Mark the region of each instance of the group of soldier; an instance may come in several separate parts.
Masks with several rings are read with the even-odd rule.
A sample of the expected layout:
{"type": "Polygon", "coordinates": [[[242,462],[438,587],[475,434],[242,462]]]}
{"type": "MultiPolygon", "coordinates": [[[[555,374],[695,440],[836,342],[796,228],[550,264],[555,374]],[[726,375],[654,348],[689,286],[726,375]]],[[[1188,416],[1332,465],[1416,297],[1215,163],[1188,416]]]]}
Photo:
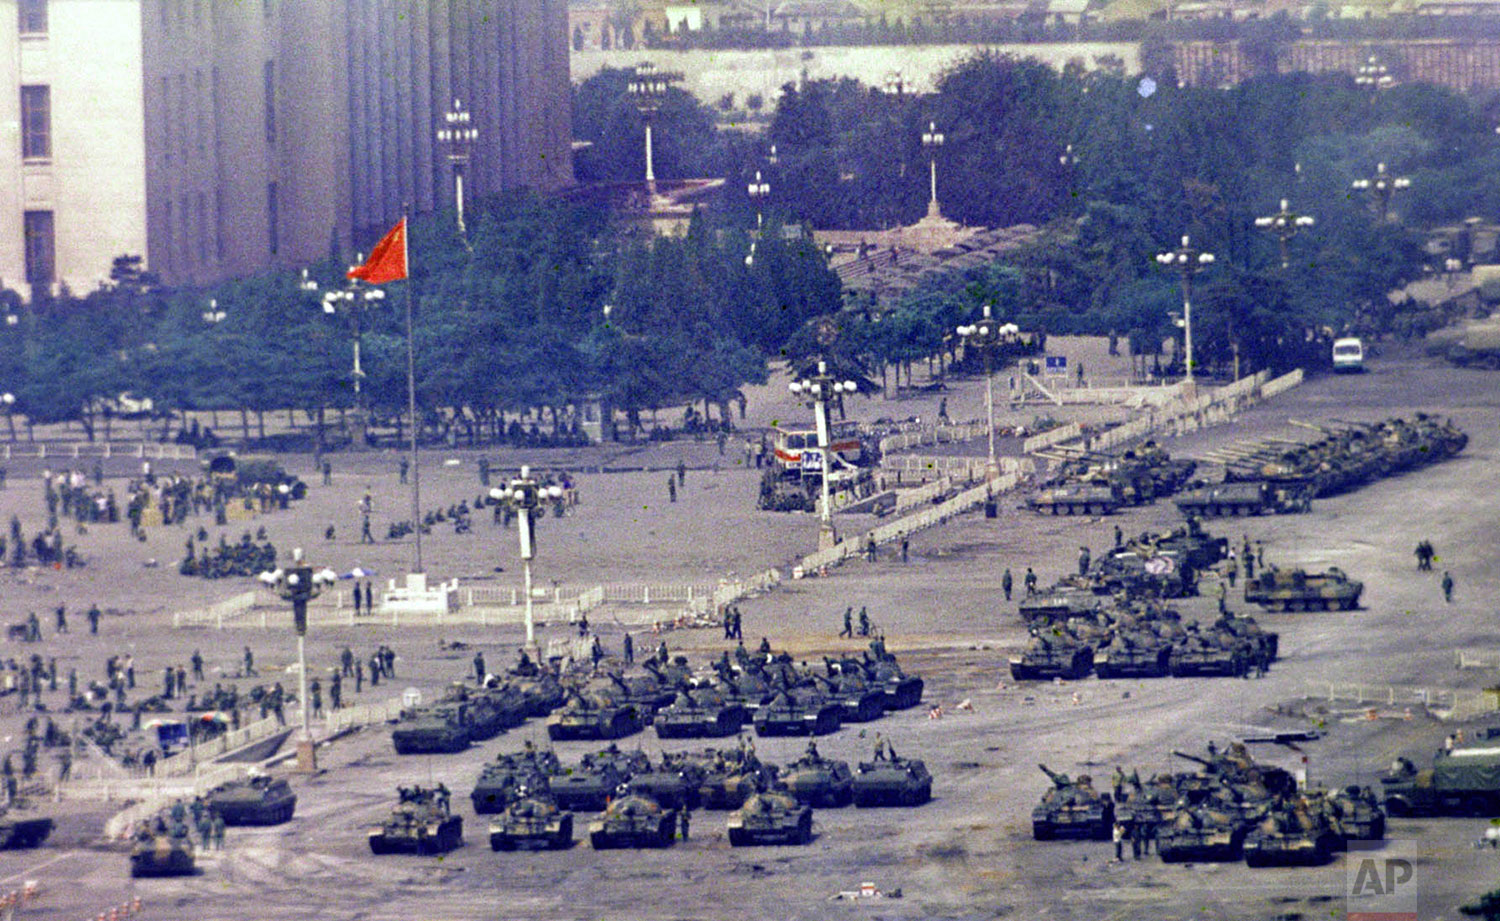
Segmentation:
{"type": "Polygon", "coordinates": [[[238,543],[229,544],[222,534],[218,545],[211,553],[207,547],[207,532],[200,528],[198,537],[205,545],[201,551],[196,550],[192,535],[187,540],[185,556],[177,568],[182,575],[197,576],[210,579],[252,576],[276,569],[276,548],[269,540],[264,528],[260,528],[254,541],[248,531],[243,533],[238,543]]]}
{"type": "MultiPolygon", "coordinates": [[[[382,678],[390,679],[395,677],[394,673],[395,651],[382,643],[366,660],[356,655],[348,645],[340,652],[339,667],[335,674],[337,682],[330,678],[331,686],[341,685],[342,678],[351,677],[355,680],[355,692],[362,691],[367,667],[372,688],[378,686],[382,678]]],[[[333,707],[337,708],[341,703],[335,702],[333,707]]]]}
{"type": "Polygon", "coordinates": [[[148,840],[154,835],[169,835],[173,837],[190,837],[190,831],[196,831],[202,850],[223,850],[226,824],[219,812],[208,805],[202,797],[194,797],[186,806],[181,799],[175,801],[164,816],[161,812],[138,828],[135,837],[140,840],[148,840]]]}
{"type": "MultiPolygon", "coordinates": [[[[870,637],[875,629],[867,610],[867,606],[862,606],[858,613],[858,637],[870,637]]],[[[844,612],[842,628],[838,635],[842,638],[852,638],[855,634],[853,606],[848,606],[844,612]]]]}

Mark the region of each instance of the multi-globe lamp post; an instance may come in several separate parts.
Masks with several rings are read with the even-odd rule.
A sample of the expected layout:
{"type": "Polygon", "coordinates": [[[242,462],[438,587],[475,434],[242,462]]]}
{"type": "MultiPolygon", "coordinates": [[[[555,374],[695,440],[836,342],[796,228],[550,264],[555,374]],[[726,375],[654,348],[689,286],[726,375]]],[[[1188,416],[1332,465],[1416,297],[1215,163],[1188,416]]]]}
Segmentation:
{"type": "Polygon", "coordinates": [[[983,359],[986,387],[986,406],[988,441],[988,459],[985,478],[994,480],[999,474],[995,438],[992,364],[994,351],[1008,336],[1019,330],[1012,324],[1002,324],[992,316],[992,305],[984,304],[982,318],[976,322],[957,327],[956,332],[964,341],[966,349],[978,349],[983,359]]]}
{"type": "Polygon", "coordinates": [[[338,579],[336,573],[327,568],[316,570],[304,561],[302,548],[293,549],[291,566],[261,573],[258,578],[283,599],[291,602],[293,611],[293,624],[297,639],[301,736],[297,744],[297,763],[299,771],[312,772],[316,770],[315,745],[311,729],[306,649],[307,615],[308,603],[338,579]]]}
{"type": "Polygon", "coordinates": [[[544,514],[547,508],[559,506],[564,502],[564,490],[557,484],[543,484],[531,476],[529,466],[522,466],[518,477],[512,478],[502,487],[492,488],[488,494],[490,503],[508,508],[517,515],[520,551],[523,563],[525,648],[534,658],[537,651],[533,605],[533,588],[531,562],[535,557],[536,545],[534,529],[535,516],[544,514]]]}
{"type": "Polygon", "coordinates": [[[938,151],[943,145],[945,141],[944,134],[936,129],[935,122],[930,121],[928,128],[922,135],[921,139],[923,147],[928,153],[930,170],[930,199],[928,209],[928,217],[936,219],[941,217],[937,195],[936,156],[938,151]]]}
{"type": "Polygon", "coordinates": [[[1190,384],[1194,381],[1194,365],[1191,312],[1192,280],[1193,276],[1213,263],[1215,259],[1214,254],[1191,247],[1189,235],[1182,235],[1180,246],[1176,249],[1158,254],[1155,258],[1163,267],[1177,271],[1181,278],[1183,297],[1183,311],[1185,378],[1190,384]]]}
{"type": "Polygon", "coordinates": [[[1294,237],[1298,231],[1315,225],[1315,220],[1312,216],[1299,214],[1290,210],[1288,200],[1281,198],[1279,211],[1271,215],[1256,217],[1254,226],[1272,233],[1278,239],[1281,266],[1284,270],[1289,267],[1288,241],[1294,237]]]}
{"type": "Polygon", "coordinates": [[[656,192],[656,179],[654,171],[652,120],[659,110],[672,83],[682,78],[680,74],[660,70],[649,61],[638,64],[627,85],[628,93],[642,116],[644,124],[645,158],[645,178],[649,193],[654,196],[656,192]]]}
{"type": "MultiPolygon", "coordinates": [[[[350,318],[353,345],[352,373],[354,404],[351,416],[351,439],[355,450],[361,450],[365,445],[366,421],[362,383],[364,376],[361,363],[362,315],[365,310],[378,305],[385,297],[385,291],[379,287],[362,285],[352,278],[343,287],[324,291],[321,300],[323,312],[332,316],[344,311],[350,318]]],[[[318,282],[310,277],[304,268],[300,288],[310,293],[316,293],[319,289],[318,282]]],[[[364,261],[362,255],[356,257],[356,265],[364,261]]]]}
{"type": "Polygon", "coordinates": [[[826,362],[820,359],[815,375],[790,382],[789,389],[793,394],[801,397],[814,408],[820,457],[821,478],[821,491],[819,549],[827,549],[837,543],[837,533],[831,518],[830,481],[831,473],[831,444],[828,409],[830,404],[845,395],[857,392],[859,386],[853,381],[838,381],[828,373],[826,362]]]}
{"type": "Polygon", "coordinates": [[[1396,191],[1410,188],[1410,178],[1390,175],[1384,162],[1379,162],[1375,173],[1370,176],[1354,180],[1350,187],[1356,190],[1369,192],[1376,206],[1378,217],[1382,223],[1387,220],[1389,205],[1392,196],[1396,191]]]}
{"type": "Polygon", "coordinates": [[[451,107],[444,115],[444,125],[436,131],[436,140],[448,147],[447,155],[453,171],[455,200],[458,230],[461,235],[466,232],[465,220],[464,169],[469,161],[472,149],[479,136],[478,128],[472,124],[472,113],[463,108],[460,100],[454,99],[451,107]]]}
{"type": "Polygon", "coordinates": [[[747,194],[756,208],[756,224],[757,234],[761,231],[763,224],[763,205],[770,193],[770,184],[763,180],[761,171],[757,170],[754,175],[754,179],[747,186],[747,194]]]}

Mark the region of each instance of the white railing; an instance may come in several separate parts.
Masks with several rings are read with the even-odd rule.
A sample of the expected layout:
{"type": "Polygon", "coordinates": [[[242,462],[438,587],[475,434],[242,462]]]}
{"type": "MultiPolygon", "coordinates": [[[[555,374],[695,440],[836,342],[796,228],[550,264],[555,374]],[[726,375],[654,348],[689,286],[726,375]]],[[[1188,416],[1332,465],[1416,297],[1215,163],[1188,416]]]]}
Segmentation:
{"type": "Polygon", "coordinates": [[[709,596],[712,592],[712,586],[684,583],[657,583],[655,584],[616,584],[602,586],[603,600],[608,603],[621,603],[649,605],[663,603],[692,603],[697,599],[709,596]]]}
{"type": "Polygon", "coordinates": [[[1500,710],[1500,694],[1470,689],[1455,689],[1438,687],[1327,682],[1312,682],[1307,685],[1305,697],[1349,702],[1361,705],[1407,708],[1421,707],[1440,719],[1461,720],[1500,710]]]}
{"type": "Polygon", "coordinates": [[[188,626],[211,626],[223,628],[225,619],[241,616],[251,611],[256,606],[259,595],[254,591],[248,591],[200,609],[173,613],[173,627],[188,626]]]}
{"type": "Polygon", "coordinates": [[[1022,446],[1022,453],[1029,454],[1082,436],[1081,427],[1076,423],[1069,423],[1029,437],[1024,440],[1022,446]]]}
{"type": "Polygon", "coordinates": [[[1455,667],[1459,669],[1472,668],[1500,668],[1500,650],[1490,649],[1460,649],[1455,652],[1455,667]]]}
{"type": "Polygon", "coordinates": [[[56,443],[34,442],[7,442],[0,446],[0,452],[6,460],[22,458],[57,459],[99,458],[104,459],[115,457],[168,460],[196,460],[197,449],[189,445],[149,443],[93,442],[70,442],[56,443]]]}
{"type": "Polygon", "coordinates": [[[879,445],[882,455],[914,447],[938,444],[963,442],[986,436],[989,428],[985,422],[968,422],[944,425],[924,425],[914,430],[887,436],[881,439],[879,445]]]}
{"type": "Polygon", "coordinates": [[[944,477],[914,489],[905,490],[898,493],[893,510],[898,513],[914,507],[928,505],[943,496],[951,489],[953,484],[951,478],[944,477]]]}

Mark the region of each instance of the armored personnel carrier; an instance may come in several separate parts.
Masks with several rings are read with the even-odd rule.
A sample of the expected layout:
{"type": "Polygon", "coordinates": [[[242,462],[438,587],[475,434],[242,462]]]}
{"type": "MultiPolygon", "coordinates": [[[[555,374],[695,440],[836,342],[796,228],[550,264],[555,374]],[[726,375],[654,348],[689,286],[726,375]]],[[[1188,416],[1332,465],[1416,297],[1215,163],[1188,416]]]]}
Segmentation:
{"type": "Polygon", "coordinates": [[[455,753],[467,749],[471,741],[470,726],[466,703],[449,702],[415,709],[392,730],[392,741],[397,754],[455,753]]]}
{"type": "Polygon", "coordinates": [[[1010,657],[1010,673],[1015,680],[1049,680],[1055,678],[1075,680],[1085,677],[1093,668],[1094,650],[1065,631],[1052,632],[1043,630],[1034,635],[1021,655],[1010,657]]]}
{"type": "Polygon", "coordinates": [[[136,878],[192,875],[196,870],[194,850],[186,825],[179,825],[169,831],[159,829],[155,831],[143,830],[135,837],[130,854],[131,875],[136,878]]]}
{"type": "Polygon", "coordinates": [[[1169,673],[1173,645],[1154,630],[1139,627],[1131,630],[1117,630],[1109,643],[1096,650],[1093,655],[1093,669],[1100,679],[1132,677],[1163,677],[1169,673]]]}
{"type": "Polygon", "coordinates": [[[1272,567],[1246,582],[1244,594],[1246,603],[1256,603],[1269,610],[1296,611],[1325,610],[1352,610],[1357,607],[1363,586],[1362,582],[1351,580],[1338,568],[1332,567],[1321,573],[1309,573],[1301,569],[1282,570],[1272,567]]]}
{"type": "Polygon", "coordinates": [[[562,707],[549,715],[546,722],[549,736],[553,741],[583,739],[615,739],[641,732],[648,718],[636,704],[624,702],[621,698],[590,690],[585,692],[571,692],[562,707]]]}
{"type": "Polygon", "coordinates": [[[41,845],[50,834],[54,826],[54,820],[49,817],[26,817],[25,812],[17,804],[7,807],[0,807],[0,850],[33,848],[41,845]]]}
{"type": "Polygon", "coordinates": [[[286,779],[257,776],[223,784],[209,792],[206,797],[208,806],[220,815],[227,826],[257,825],[271,825],[289,821],[293,815],[297,799],[286,779]]]}
{"type": "Polygon", "coordinates": [[[1032,812],[1033,836],[1036,840],[1049,840],[1057,838],[1079,838],[1099,840],[1109,840],[1112,834],[1115,814],[1115,806],[1109,794],[1095,791],[1088,775],[1081,775],[1076,782],[1064,774],[1053,772],[1044,765],[1038,765],[1054,784],[1044,795],[1040,803],[1032,812]]]}
{"type": "Polygon", "coordinates": [[[801,802],[814,807],[840,807],[849,805],[853,800],[853,775],[846,761],[822,758],[815,747],[810,747],[808,753],[785,768],[781,775],[787,790],[801,802]]]}
{"type": "Polygon", "coordinates": [[[729,843],[734,847],[772,844],[805,845],[812,841],[812,809],[785,791],[768,791],[754,794],[737,810],[729,816],[727,823],[729,843]]]}
{"type": "Polygon", "coordinates": [[[1273,808],[1248,832],[1242,844],[1245,862],[1252,867],[1279,866],[1313,866],[1325,864],[1331,860],[1335,852],[1343,848],[1344,837],[1333,825],[1323,810],[1300,802],[1284,802],[1273,808]]]}
{"type": "Polygon", "coordinates": [[[688,691],[679,691],[673,702],[656,713],[654,724],[658,738],[726,737],[738,733],[750,717],[743,702],[727,697],[715,688],[701,688],[688,691]]]}
{"type": "Polygon", "coordinates": [[[813,688],[795,687],[776,694],[771,701],[756,710],[754,718],[755,732],[760,736],[799,735],[822,735],[835,732],[842,726],[841,707],[826,695],[813,688]]]}
{"type": "Polygon", "coordinates": [[[1308,489],[1283,485],[1275,486],[1263,480],[1228,482],[1201,488],[1179,494],[1174,501],[1184,516],[1222,517],[1255,516],[1265,514],[1282,514],[1308,511],[1311,498],[1308,489]]]}
{"type": "Polygon", "coordinates": [[[888,758],[881,758],[878,752],[875,761],[859,763],[854,776],[852,790],[854,804],[859,807],[899,806],[903,807],[918,806],[931,800],[932,777],[922,760],[901,758],[890,750],[888,758]]]}
{"type": "Polygon", "coordinates": [[[1022,600],[1018,609],[1021,619],[1029,625],[1041,626],[1065,622],[1074,617],[1096,615],[1103,603],[1091,586],[1085,587],[1069,584],[1060,584],[1050,588],[1037,592],[1022,600]]]}
{"type": "Polygon", "coordinates": [[[1032,510],[1042,514],[1061,515],[1099,515],[1110,514],[1119,509],[1126,502],[1118,486],[1090,484],[1065,484],[1043,489],[1027,499],[1028,505],[1032,510]]]}
{"type": "Polygon", "coordinates": [[[549,778],[549,789],[561,809],[580,812],[603,810],[610,799],[637,772],[649,770],[649,758],[640,750],[624,751],[613,744],[599,752],[585,755],[577,766],[567,769],[565,773],[549,778]]]}
{"type": "Polygon", "coordinates": [[[516,753],[499,755],[496,760],[485,765],[470,796],[476,814],[491,814],[503,811],[523,787],[536,792],[544,792],[550,790],[550,778],[564,773],[555,752],[531,749],[516,753]]]}
{"type": "Polygon", "coordinates": [[[605,811],[589,824],[590,844],[596,850],[624,847],[635,848],[663,848],[673,845],[677,824],[677,810],[664,807],[648,796],[633,793],[613,800],[605,811]]]}
{"type": "Polygon", "coordinates": [[[554,798],[544,793],[523,789],[521,795],[509,803],[489,825],[489,842],[493,851],[525,849],[565,850],[573,845],[573,814],[560,810],[554,798]]]}
{"type": "Polygon", "coordinates": [[[431,854],[446,853],[462,845],[462,817],[450,813],[447,793],[441,789],[427,789],[418,786],[399,788],[400,800],[385,822],[369,830],[368,839],[372,853],[379,855],[398,853],[431,854]]]}

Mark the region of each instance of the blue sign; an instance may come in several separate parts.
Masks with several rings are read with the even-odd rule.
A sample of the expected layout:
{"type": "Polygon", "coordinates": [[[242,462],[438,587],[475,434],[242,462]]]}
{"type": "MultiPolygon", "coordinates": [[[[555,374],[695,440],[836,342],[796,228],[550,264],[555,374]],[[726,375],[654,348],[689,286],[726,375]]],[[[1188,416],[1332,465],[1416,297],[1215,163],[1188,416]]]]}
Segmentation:
{"type": "Polygon", "coordinates": [[[1059,374],[1066,373],[1067,367],[1067,361],[1066,356],[1053,356],[1049,355],[1044,357],[1045,365],[1045,371],[1049,374],[1059,374]]]}

